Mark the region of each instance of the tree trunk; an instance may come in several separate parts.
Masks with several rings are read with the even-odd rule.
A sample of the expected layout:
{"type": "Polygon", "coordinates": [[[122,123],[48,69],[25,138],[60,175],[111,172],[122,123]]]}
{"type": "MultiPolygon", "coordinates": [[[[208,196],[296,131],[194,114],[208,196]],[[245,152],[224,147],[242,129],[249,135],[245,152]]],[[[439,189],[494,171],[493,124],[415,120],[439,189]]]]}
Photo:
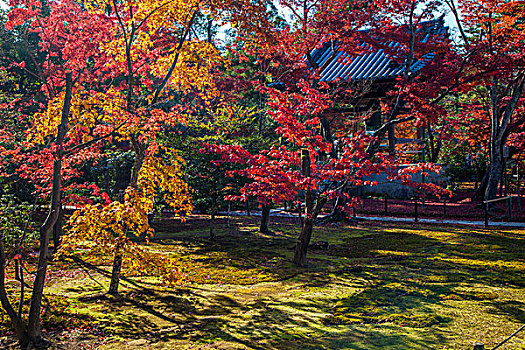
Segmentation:
{"type": "Polygon", "coordinates": [[[396,143],[395,132],[395,125],[393,124],[389,126],[388,131],[388,145],[389,151],[391,155],[395,155],[395,147],[396,143]]]}
{"type": "MultiPolygon", "coordinates": [[[[130,187],[134,188],[137,186],[139,174],[144,162],[147,145],[146,143],[140,143],[134,134],[131,138],[131,142],[133,149],[135,153],[135,159],[133,167],[131,173],[130,183],[130,187]]],[[[113,262],[112,273],[109,291],[108,290],[109,294],[115,295],[118,294],[118,290],[122,265],[123,257],[121,251],[121,245],[120,240],[117,243],[117,244],[113,262]]]]}
{"type": "Polygon", "coordinates": [[[336,158],[337,156],[337,151],[335,148],[334,141],[331,130],[330,122],[323,116],[321,116],[320,119],[321,134],[324,140],[330,143],[332,147],[331,146],[330,154],[331,158],[336,158]]]}
{"type": "Polygon", "coordinates": [[[59,214],[56,222],[53,228],[53,234],[54,250],[55,254],[60,244],[63,228],[63,209],[61,205],[59,209],[59,214]]]}
{"type": "Polygon", "coordinates": [[[5,286],[5,275],[6,261],[4,248],[3,243],[3,235],[4,234],[0,233],[0,301],[3,308],[6,312],[8,316],[15,331],[20,346],[25,349],[28,345],[30,341],[26,326],[16,312],[8,298],[5,286]]]}
{"type": "Polygon", "coordinates": [[[504,160],[502,159],[502,155],[500,151],[496,149],[493,153],[491,150],[491,159],[489,168],[487,173],[488,177],[487,184],[485,189],[484,196],[485,200],[494,199],[497,194],[498,184],[500,183],[504,160]]]}
{"type": "Polygon", "coordinates": [[[30,339],[30,343],[39,344],[42,342],[41,335],[41,324],[40,315],[43,292],[48,262],[48,255],[50,234],[58,220],[61,203],[61,174],[63,151],[62,147],[68,127],[70,109],[71,105],[72,87],[72,73],[66,73],[66,84],[65,95],[61,118],[61,122],[59,126],[55,143],[57,148],[56,155],[53,165],[51,200],[51,204],[48,215],[44,223],[40,228],[40,242],[38,263],[34,282],[28,319],[28,334],[30,339]]]}
{"type": "MultiPolygon", "coordinates": [[[[317,198],[311,189],[307,189],[305,192],[305,217],[302,226],[301,232],[297,239],[296,244],[293,261],[297,266],[306,266],[306,261],[307,251],[310,241],[315,221],[320,211],[326,202],[327,198],[318,194],[317,198]]],[[[310,160],[310,155],[308,149],[304,149],[301,151],[302,171],[303,177],[308,177],[311,175],[310,160]]]]}
{"type": "Polygon", "coordinates": [[[305,266],[306,264],[307,249],[311,238],[314,223],[311,217],[306,217],[303,223],[302,229],[297,241],[295,249],[293,262],[299,266],[305,266]]]}
{"type": "Polygon", "coordinates": [[[472,199],[479,200],[484,200],[485,194],[485,190],[486,192],[489,176],[489,170],[486,170],[479,184],[478,190],[477,191],[472,199]]]}
{"type": "Polygon", "coordinates": [[[250,205],[249,198],[247,197],[245,202],[246,208],[246,212],[247,216],[251,216],[250,209],[250,205]]]}
{"type": "Polygon", "coordinates": [[[437,141],[434,137],[434,134],[431,126],[430,121],[427,121],[427,132],[429,140],[430,150],[430,162],[435,163],[437,163],[442,145],[441,139],[438,138],[437,141]]]}
{"type": "Polygon", "coordinates": [[[260,233],[269,233],[269,230],[268,225],[269,227],[270,211],[271,205],[269,204],[265,204],[267,205],[262,205],[261,221],[260,228],[260,233]]]}
{"type": "Polygon", "coordinates": [[[120,279],[121,270],[122,264],[122,254],[120,251],[121,246],[120,245],[120,239],[117,243],[116,251],[114,257],[113,263],[112,270],[110,285],[108,293],[112,295],[116,295],[118,294],[118,290],[120,279]]]}
{"type": "MultiPolygon", "coordinates": [[[[342,210],[345,205],[346,205],[347,201],[345,198],[341,197],[337,197],[335,201],[334,205],[329,215],[325,216],[322,220],[318,220],[324,223],[335,222],[351,222],[353,218],[349,218],[347,214],[342,210]]],[[[345,187],[340,191],[346,191],[345,187]]]]}
{"type": "Polygon", "coordinates": [[[145,152],[147,147],[147,143],[140,143],[135,136],[132,136],[131,141],[132,147],[135,153],[135,158],[131,173],[130,186],[134,188],[137,186],[139,174],[145,159],[145,152]]]}
{"type": "Polygon", "coordinates": [[[498,184],[501,180],[503,167],[505,160],[503,154],[503,147],[508,139],[510,120],[523,91],[525,83],[525,79],[522,75],[514,87],[510,100],[504,108],[499,107],[500,98],[498,89],[499,85],[497,78],[493,78],[490,94],[491,103],[490,110],[491,131],[490,140],[490,164],[487,173],[488,178],[487,185],[484,194],[485,201],[496,198],[498,184]]]}

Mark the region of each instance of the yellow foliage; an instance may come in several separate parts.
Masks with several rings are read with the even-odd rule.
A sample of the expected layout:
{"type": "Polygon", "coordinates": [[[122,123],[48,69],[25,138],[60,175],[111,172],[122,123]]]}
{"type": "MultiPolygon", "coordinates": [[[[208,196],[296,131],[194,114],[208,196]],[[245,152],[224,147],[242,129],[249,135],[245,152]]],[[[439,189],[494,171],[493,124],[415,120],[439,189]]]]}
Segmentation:
{"type": "Polygon", "coordinates": [[[147,210],[152,207],[147,200],[136,196],[136,190],[128,188],[125,195],[125,199],[123,203],[115,201],[106,206],[100,204],[94,205],[89,205],[82,209],[75,212],[71,217],[69,223],[69,227],[63,238],[59,253],[67,255],[87,249],[94,254],[104,254],[113,253],[116,247],[119,246],[124,248],[132,243],[128,238],[128,233],[138,236],[144,234],[149,236],[153,233],[148,223],[147,210]]]}
{"type": "Polygon", "coordinates": [[[406,121],[408,122],[401,123],[396,125],[395,130],[395,137],[398,138],[414,138],[414,139],[418,137],[417,129],[418,131],[418,129],[415,121],[406,121]]]}
{"type": "Polygon", "coordinates": [[[192,210],[191,191],[188,185],[182,180],[181,159],[168,149],[157,148],[157,152],[146,157],[144,165],[140,170],[137,187],[127,187],[123,202],[115,201],[105,206],[100,204],[87,206],[77,211],[71,216],[68,229],[63,237],[58,253],[65,256],[89,252],[90,256],[111,256],[122,255],[125,269],[135,275],[151,273],[159,274],[170,283],[175,283],[180,275],[176,266],[170,259],[160,254],[150,252],[135,243],[130,239],[130,235],[149,237],[153,236],[153,230],[148,223],[148,213],[153,212],[154,201],[157,194],[162,194],[166,203],[172,207],[176,214],[182,217],[192,210]]]}
{"type": "MultiPolygon", "coordinates": [[[[174,210],[176,214],[182,217],[193,209],[191,198],[191,188],[182,180],[182,172],[181,165],[184,164],[184,160],[175,154],[172,150],[164,148],[158,147],[156,152],[146,158],[144,164],[139,172],[138,187],[141,192],[140,196],[143,198],[153,199],[158,194],[162,195],[166,203],[174,210]]],[[[151,205],[150,211],[152,211],[153,201],[147,205],[151,205]]]]}
{"type": "MultiPolygon", "coordinates": [[[[69,116],[68,129],[70,135],[78,135],[81,141],[86,141],[92,136],[90,133],[95,126],[101,124],[110,126],[114,126],[118,125],[126,120],[125,103],[123,96],[118,92],[112,88],[105,93],[94,92],[85,90],[81,88],[74,89],[71,100],[71,107],[69,116]]],[[[31,129],[28,132],[28,141],[39,144],[43,143],[47,137],[56,135],[61,119],[61,115],[65,97],[65,93],[63,92],[49,101],[46,111],[34,115],[31,129]]]]}
{"type": "Polygon", "coordinates": [[[210,115],[203,118],[188,118],[186,122],[187,126],[194,129],[200,129],[207,132],[204,141],[210,138],[214,138],[218,135],[226,136],[236,132],[245,126],[247,127],[254,121],[257,116],[257,111],[253,108],[249,108],[237,105],[225,105],[214,108],[210,115]]]}
{"type": "Polygon", "coordinates": [[[205,41],[199,40],[192,40],[194,41],[184,43],[179,51],[175,50],[168,55],[163,56],[156,61],[151,73],[161,79],[169,69],[178,54],[177,64],[173,73],[168,81],[167,86],[174,90],[185,93],[197,90],[205,93],[200,95],[207,100],[215,98],[219,96],[219,92],[215,85],[213,77],[213,69],[219,64],[225,64],[227,63],[216,48],[211,44],[205,41]]]}

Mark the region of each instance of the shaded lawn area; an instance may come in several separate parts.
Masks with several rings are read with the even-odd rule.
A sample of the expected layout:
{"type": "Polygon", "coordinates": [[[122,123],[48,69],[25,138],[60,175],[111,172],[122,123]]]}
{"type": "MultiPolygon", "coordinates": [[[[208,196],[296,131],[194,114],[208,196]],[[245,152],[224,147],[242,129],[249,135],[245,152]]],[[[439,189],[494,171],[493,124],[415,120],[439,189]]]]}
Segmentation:
{"type": "MultiPolygon", "coordinates": [[[[206,216],[192,216],[184,223],[165,218],[156,224],[156,235],[147,248],[175,257],[183,280],[179,286],[165,286],[154,276],[131,277],[122,282],[120,297],[107,296],[109,266],[92,267],[75,262],[54,262],[47,286],[48,306],[44,318],[47,334],[59,349],[297,349],[470,349],[476,340],[493,347],[525,322],[525,230],[492,230],[418,225],[362,224],[357,226],[335,225],[317,227],[312,242],[329,242],[310,249],[308,268],[298,268],[290,263],[299,227],[296,220],[282,218],[272,224],[272,234],[262,235],[257,232],[257,218],[233,217],[229,228],[224,218],[220,220],[217,241],[209,242],[206,216]]],[[[499,349],[525,349],[524,332],[499,349]]]]}

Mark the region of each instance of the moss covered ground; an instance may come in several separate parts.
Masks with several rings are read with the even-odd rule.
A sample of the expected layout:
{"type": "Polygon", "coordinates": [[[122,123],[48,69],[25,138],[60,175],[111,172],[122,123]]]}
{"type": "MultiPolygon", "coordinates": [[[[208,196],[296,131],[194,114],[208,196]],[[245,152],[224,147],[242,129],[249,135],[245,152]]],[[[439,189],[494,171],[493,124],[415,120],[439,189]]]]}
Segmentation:
{"type": "MultiPolygon", "coordinates": [[[[107,296],[109,266],[93,266],[77,262],[54,262],[47,283],[47,305],[43,319],[47,337],[53,341],[56,349],[456,349],[471,349],[476,340],[491,348],[525,323],[525,231],[454,227],[385,224],[333,225],[317,227],[312,242],[328,242],[312,246],[309,252],[309,265],[300,269],[290,262],[299,225],[291,218],[272,223],[272,233],[264,235],[257,233],[257,218],[233,217],[229,228],[224,218],[220,221],[216,241],[209,241],[206,217],[196,215],[183,224],[171,219],[157,220],[156,235],[147,247],[175,258],[183,280],[176,286],[165,286],[158,277],[150,276],[129,277],[122,281],[120,296],[107,296]]],[[[499,349],[525,349],[525,332],[499,349]]],[[[9,333],[4,314],[2,333],[9,333]]]]}

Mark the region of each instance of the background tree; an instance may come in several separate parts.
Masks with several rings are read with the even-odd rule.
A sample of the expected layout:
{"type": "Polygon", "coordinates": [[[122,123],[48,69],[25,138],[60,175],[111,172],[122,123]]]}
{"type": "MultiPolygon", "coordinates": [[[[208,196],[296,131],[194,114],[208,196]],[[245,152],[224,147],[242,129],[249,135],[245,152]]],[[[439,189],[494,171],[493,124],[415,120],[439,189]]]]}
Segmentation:
{"type": "Polygon", "coordinates": [[[462,17],[458,15],[453,2],[448,2],[455,16],[459,29],[462,34],[463,46],[458,52],[458,68],[459,80],[463,82],[461,86],[461,91],[475,93],[478,97],[478,103],[472,103],[469,108],[464,109],[466,115],[473,115],[482,120],[486,120],[488,133],[487,143],[490,160],[488,168],[479,190],[480,197],[487,199],[493,199],[496,195],[497,187],[501,179],[506,160],[504,149],[513,129],[513,120],[519,119],[522,114],[518,112],[523,102],[523,91],[525,83],[524,56],[522,46],[525,31],[522,23],[523,9],[521,2],[515,1],[460,1],[459,7],[462,17]]]}
{"type": "Polygon", "coordinates": [[[236,168],[229,163],[220,162],[220,157],[207,151],[210,145],[237,144],[252,150],[260,149],[268,142],[257,134],[257,116],[253,108],[246,108],[239,106],[226,104],[222,106],[218,105],[196,113],[181,132],[175,133],[171,131],[166,133],[166,142],[181,151],[181,157],[187,160],[185,168],[185,173],[189,184],[195,189],[194,196],[197,210],[211,214],[210,231],[210,238],[215,239],[215,227],[214,220],[219,208],[224,207],[224,196],[229,193],[240,189],[247,181],[241,176],[228,176],[236,168]]]}

